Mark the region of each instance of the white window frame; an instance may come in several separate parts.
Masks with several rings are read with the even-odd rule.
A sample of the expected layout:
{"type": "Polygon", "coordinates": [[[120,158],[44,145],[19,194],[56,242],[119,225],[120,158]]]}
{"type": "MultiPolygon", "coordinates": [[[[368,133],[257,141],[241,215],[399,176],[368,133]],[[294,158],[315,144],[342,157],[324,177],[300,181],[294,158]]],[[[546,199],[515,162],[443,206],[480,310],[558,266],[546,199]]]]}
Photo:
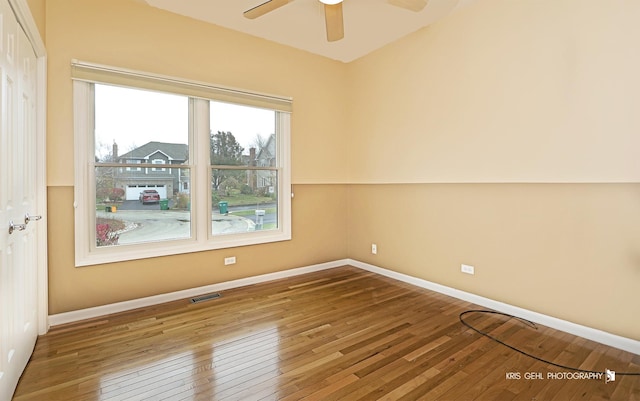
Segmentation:
{"type": "Polygon", "coordinates": [[[76,162],[74,183],[75,233],[75,266],[84,266],[219,249],[291,240],[291,210],[290,115],[291,99],[169,77],[81,62],[73,60],[72,65],[74,108],[74,149],[76,162]],[[190,181],[189,190],[191,198],[191,238],[101,247],[96,247],[95,218],[95,202],[94,115],[94,83],[114,84],[133,88],[152,89],[190,96],[189,137],[189,164],[179,166],[189,168],[190,181]],[[211,170],[209,148],[210,141],[209,100],[221,100],[238,104],[268,108],[276,111],[278,190],[278,229],[223,235],[212,235],[211,170]]]}

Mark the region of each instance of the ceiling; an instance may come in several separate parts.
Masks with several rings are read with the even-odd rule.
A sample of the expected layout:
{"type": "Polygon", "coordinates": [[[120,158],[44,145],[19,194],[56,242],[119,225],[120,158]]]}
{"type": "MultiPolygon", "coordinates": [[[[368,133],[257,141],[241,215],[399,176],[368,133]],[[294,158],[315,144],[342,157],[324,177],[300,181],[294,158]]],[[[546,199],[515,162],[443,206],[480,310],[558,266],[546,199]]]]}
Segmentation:
{"type": "Polygon", "coordinates": [[[254,20],[244,18],[243,12],[265,2],[267,0],[190,0],[186,1],[164,0],[142,0],[151,6],[234,30],[242,32],[344,62],[350,62],[423,27],[427,26],[476,0],[429,0],[426,7],[419,12],[415,12],[391,5],[385,0],[343,0],[344,39],[334,42],[328,42],[326,38],[323,4],[316,0],[296,0],[254,20]]]}

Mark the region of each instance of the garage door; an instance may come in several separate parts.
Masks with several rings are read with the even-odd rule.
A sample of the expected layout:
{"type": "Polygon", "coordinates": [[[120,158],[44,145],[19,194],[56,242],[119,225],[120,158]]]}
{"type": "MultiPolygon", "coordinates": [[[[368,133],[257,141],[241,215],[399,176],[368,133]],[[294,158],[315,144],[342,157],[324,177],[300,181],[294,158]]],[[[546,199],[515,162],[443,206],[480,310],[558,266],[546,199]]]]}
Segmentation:
{"type": "Polygon", "coordinates": [[[166,186],[162,185],[129,185],[126,190],[126,200],[139,200],[139,193],[146,189],[155,189],[160,195],[161,199],[167,199],[166,186]]]}

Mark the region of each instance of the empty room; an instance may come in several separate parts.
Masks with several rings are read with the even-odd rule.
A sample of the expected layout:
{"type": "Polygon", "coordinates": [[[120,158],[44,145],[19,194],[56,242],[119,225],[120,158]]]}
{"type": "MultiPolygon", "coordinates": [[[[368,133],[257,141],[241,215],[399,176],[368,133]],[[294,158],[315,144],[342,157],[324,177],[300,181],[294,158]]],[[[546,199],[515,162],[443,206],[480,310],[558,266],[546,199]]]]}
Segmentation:
{"type": "Polygon", "coordinates": [[[640,111],[640,2],[617,0],[120,0],[3,0],[0,9],[0,66],[2,91],[0,213],[5,228],[0,235],[0,400],[640,400],[640,111]]]}

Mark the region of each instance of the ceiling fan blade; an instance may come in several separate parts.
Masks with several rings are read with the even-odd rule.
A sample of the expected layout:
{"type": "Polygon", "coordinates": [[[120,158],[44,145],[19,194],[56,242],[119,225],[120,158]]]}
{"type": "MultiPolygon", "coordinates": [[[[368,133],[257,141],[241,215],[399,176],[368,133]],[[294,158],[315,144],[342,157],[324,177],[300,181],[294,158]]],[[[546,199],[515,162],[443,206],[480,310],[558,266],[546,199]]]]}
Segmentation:
{"type": "Polygon", "coordinates": [[[422,10],[427,4],[428,0],[388,0],[389,4],[403,8],[411,11],[418,12],[422,10]]]}
{"type": "Polygon", "coordinates": [[[294,0],[270,0],[266,2],[252,8],[248,10],[243,13],[244,17],[250,19],[254,19],[259,17],[285,5],[294,0]]]}
{"type": "Polygon", "coordinates": [[[325,12],[325,19],[327,39],[330,42],[336,41],[342,39],[344,35],[343,14],[342,3],[337,4],[333,5],[324,4],[325,12]]]}

